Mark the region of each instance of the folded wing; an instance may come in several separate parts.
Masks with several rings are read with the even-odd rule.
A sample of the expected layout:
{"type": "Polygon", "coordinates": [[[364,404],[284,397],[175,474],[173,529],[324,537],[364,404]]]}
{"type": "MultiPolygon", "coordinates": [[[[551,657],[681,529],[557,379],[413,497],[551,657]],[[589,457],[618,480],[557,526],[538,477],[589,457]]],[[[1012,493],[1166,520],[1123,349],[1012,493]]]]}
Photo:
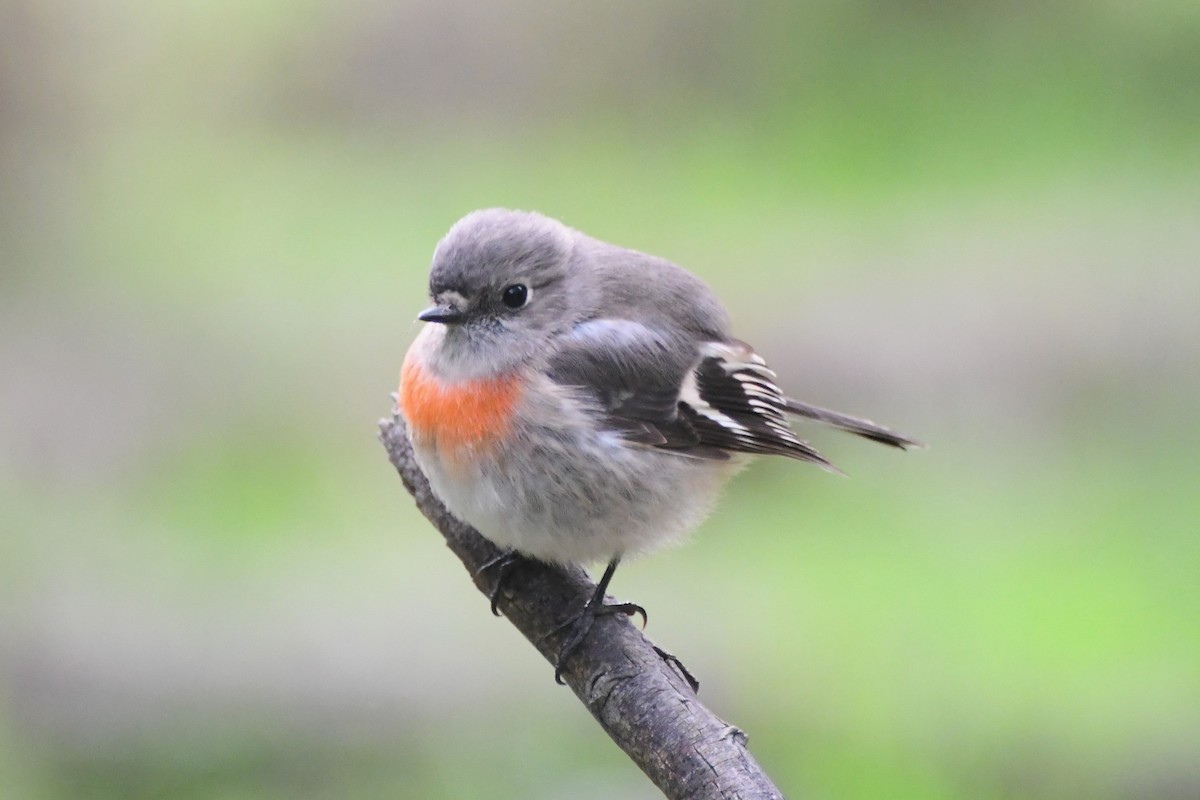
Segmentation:
{"type": "Polygon", "coordinates": [[[549,365],[551,377],[560,384],[578,387],[591,395],[603,409],[607,427],[622,432],[631,442],[680,452],[694,457],[725,459],[733,452],[783,455],[837,470],[831,463],[789,429],[786,417],[788,402],[775,383],[775,375],[749,346],[737,341],[704,343],[698,349],[684,336],[627,320],[604,319],[585,322],[564,338],[549,365]]]}

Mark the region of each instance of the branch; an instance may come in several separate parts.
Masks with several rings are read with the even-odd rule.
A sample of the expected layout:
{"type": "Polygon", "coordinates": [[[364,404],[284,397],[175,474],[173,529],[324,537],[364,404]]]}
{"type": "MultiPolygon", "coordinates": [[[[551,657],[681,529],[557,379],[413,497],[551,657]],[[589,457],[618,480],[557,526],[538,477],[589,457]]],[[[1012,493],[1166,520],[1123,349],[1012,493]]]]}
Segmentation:
{"type": "MultiPolygon", "coordinates": [[[[718,718],[699,702],[692,689],[624,615],[599,617],[581,646],[568,660],[562,678],[610,736],[668,798],[698,800],[725,798],[783,798],[747,750],[745,733],[718,718]]],[[[566,570],[528,559],[507,576],[498,609],[553,664],[567,632],[555,630],[583,606],[595,588],[581,568],[566,570]]],[[[474,529],[451,515],[436,497],[414,459],[403,419],[395,415],[380,422],[380,437],[407,490],[467,569],[480,592],[490,593],[494,574],[480,570],[502,552],[474,529]]]]}

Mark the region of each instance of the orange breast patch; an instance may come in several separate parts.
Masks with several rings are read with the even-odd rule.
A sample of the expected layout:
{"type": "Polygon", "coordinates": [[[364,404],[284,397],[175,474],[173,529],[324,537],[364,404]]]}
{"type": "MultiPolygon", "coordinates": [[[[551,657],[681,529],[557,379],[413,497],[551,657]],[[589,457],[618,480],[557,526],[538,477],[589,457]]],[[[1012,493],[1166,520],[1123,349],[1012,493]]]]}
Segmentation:
{"type": "Polygon", "coordinates": [[[456,461],[483,448],[489,448],[506,436],[511,428],[513,414],[521,395],[521,383],[516,375],[460,382],[451,384],[436,378],[420,367],[410,355],[402,367],[399,397],[402,412],[415,438],[436,447],[443,457],[456,461]]]}

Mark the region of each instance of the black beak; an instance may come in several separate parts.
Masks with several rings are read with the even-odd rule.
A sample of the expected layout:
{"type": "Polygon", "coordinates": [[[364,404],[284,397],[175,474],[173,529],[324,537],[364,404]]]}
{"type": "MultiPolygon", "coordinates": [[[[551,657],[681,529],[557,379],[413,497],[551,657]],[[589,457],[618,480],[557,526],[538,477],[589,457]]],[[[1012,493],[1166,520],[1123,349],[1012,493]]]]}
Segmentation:
{"type": "Polygon", "coordinates": [[[423,311],[418,315],[418,319],[425,322],[429,322],[445,324],[454,324],[461,323],[465,318],[464,312],[451,305],[444,304],[431,307],[423,311]]]}

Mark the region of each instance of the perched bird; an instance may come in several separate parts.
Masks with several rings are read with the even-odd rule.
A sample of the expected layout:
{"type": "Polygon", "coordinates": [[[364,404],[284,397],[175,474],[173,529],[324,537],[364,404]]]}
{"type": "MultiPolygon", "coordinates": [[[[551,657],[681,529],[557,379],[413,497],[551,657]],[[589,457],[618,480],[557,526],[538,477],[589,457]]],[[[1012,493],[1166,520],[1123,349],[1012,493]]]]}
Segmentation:
{"type": "Polygon", "coordinates": [[[428,290],[435,304],[418,315],[426,324],[404,358],[398,400],[415,456],[436,495],[450,511],[506,551],[557,564],[608,563],[593,597],[580,613],[557,661],[556,678],[599,614],[645,612],[634,604],[605,604],[605,591],[622,556],[647,552],[680,539],[707,517],[723,483],[754,454],[781,455],[837,469],[789,428],[787,414],[803,416],[902,449],[918,443],[875,423],[788,399],[776,385],[776,375],[748,344],[731,337],[729,314],[709,288],[691,273],[664,259],[599,241],[544,215],[489,208],[468,214],[451,228],[434,252],[428,290]]]}

